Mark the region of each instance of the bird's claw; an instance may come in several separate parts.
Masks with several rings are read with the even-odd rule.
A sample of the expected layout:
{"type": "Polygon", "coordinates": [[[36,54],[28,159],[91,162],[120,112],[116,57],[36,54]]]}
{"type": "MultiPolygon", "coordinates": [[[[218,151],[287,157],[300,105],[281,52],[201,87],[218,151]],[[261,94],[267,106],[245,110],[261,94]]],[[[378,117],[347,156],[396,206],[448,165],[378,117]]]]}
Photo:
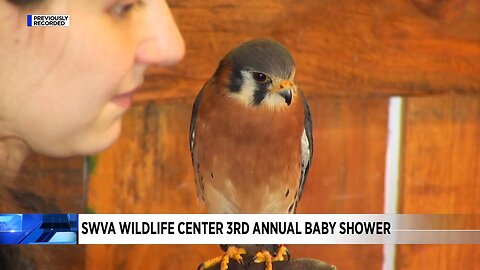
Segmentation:
{"type": "Polygon", "coordinates": [[[254,257],[253,262],[258,263],[265,263],[265,270],[270,270],[274,269],[272,263],[275,262],[280,261],[284,261],[286,256],[286,260],[289,261],[290,259],[290,254],[288,250],[285,245],[280,245],[279,249],[276,254],[275,256],[272,256],[269,251],[265,250],[264,250],[257,252],[256,256],[254,257]]]}
{"type": "Polygon", "coordinates": [[[213,258],[202,263],[197,267],[197,270],[204,270],[214,266],[218,264],[220,264],[220,270],[224,270],[228,269],[228,265],[231,258],[235,260],[243,266],[244,266],[243,259],[242,255],[246,254],[246,252],[244,248],[239,248],[234,246],[230,246],[227,250],[224,255],[213,258]]]}
{"type": "Polygon", "coordinates": [[[279,249],[276,254],[273,258],[272,260],[275,262],[276,261],[284,261],[286,256],[286,260],[289,261],[290,261],[290,255],[289,251],[285,245],[281,245],[280,244],[279,249]]]}

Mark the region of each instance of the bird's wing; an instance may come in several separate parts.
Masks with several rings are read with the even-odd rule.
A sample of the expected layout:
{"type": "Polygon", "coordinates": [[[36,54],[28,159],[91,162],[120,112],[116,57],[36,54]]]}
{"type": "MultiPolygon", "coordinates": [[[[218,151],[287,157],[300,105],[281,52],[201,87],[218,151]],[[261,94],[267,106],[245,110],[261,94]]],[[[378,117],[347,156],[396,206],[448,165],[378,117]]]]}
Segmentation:
{"type": "Polygon", "coordinates": [[[306,99],[303,93],[299,91],[303,99],[305,120],[304,121],[304,129],[301,140],[301,151],[302,155],[301,172],[298,190],[297,191],[297,195],[295,199],[295,208],[293,212],[295,212],[297,204],[300,199],[302,195],[305,183],[307,178],[313,155],[313,143],[312,126],[312,122],[310,110],[306,99]]]}
{"type": "Polygon", "coordinates": [[[196,160],[195,151],[195,134],[197,118],[198,113],[201,100],[204,92],[208,83],[208,81],[202,88],[196,98],[193,105],[191,120],[190,125],[190,131],[189,135],[190,149],[191,156],[194,170],[196,186],[197,196],[200,199],[204,200],[201,185],[201,181],[199,173],[200,163],[196,160]]]}

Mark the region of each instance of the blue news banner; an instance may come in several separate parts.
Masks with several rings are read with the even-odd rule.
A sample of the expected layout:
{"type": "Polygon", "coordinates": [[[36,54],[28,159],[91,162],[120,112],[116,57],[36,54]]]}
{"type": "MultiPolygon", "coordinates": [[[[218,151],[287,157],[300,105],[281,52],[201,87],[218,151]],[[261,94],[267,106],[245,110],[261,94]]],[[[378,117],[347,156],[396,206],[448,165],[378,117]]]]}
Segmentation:
{"type": "Polygon", "coordinates": [[[0,214],[0,244],[77,244],[78,234],[78,214],[0,214]]]}

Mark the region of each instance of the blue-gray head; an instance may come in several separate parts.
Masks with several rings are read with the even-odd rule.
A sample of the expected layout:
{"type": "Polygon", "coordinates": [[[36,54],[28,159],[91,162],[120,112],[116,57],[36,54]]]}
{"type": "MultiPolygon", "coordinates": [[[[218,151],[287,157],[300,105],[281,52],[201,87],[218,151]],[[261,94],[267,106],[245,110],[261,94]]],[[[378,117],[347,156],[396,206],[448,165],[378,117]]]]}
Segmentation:
{"type": "Polygon", "coordinates": [[[297,88],[294,82],[295,70],[295,64],[293,59],[287,48],[275,40],[269,39],[256,39],[244,43],[230,51],[224,58],[221,63],[219,69],[226,65],[231,68],[231,73],[227,87],[232,98],[237,98],[248,106],[266,106],[272,108],[286,107],[290,105],[292,100],[296,96],[297,88]]]}

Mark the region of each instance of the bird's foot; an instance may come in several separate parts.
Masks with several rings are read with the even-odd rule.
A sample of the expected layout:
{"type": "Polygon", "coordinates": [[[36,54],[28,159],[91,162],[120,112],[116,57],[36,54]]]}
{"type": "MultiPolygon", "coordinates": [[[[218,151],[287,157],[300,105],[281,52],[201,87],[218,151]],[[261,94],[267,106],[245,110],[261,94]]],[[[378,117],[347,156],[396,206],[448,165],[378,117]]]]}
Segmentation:
{"type": "Polygon", "coordinates": [[[272,263],[278,261],[290,260],[290,256],[288,250],[285,245],[280,245],[278,250],[275,256],[271,255],[269,251],[265,250],[259,251],[256,255],[254,259],[255,264],[256,263],[265,263],[266,268],[264,269],[268,270],[272,270],[274,268],[273,267],[272,263]]]}
{"type": "Polygon", "coordinates": [[[228,265],[231,258],[243,265],[243,260],[242,255],[246,254],[245,248],[241,248],[233,246],[229,246],[224,255],[213,258],[202,263],[198,266],[197,270],[204,270],[214,266],[218,264],[220,264],[220,270],[224,270],[228,269],[228,265]]]}

